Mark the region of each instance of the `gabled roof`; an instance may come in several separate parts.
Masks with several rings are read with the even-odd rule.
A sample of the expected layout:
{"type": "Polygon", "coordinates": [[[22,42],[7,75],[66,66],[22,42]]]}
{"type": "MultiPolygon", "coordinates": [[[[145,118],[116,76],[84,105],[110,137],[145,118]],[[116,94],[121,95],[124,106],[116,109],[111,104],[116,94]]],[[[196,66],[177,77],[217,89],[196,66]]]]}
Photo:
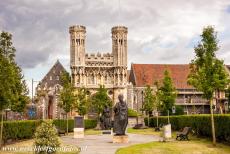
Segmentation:
{"type": "Polygon", "coordinates": [[[168,70],[173,81],[173,83],[177,90],[178,89],[194,89],[193,87],[187,84],[187,78],[189,74],[189,65],[187,64],[132,64],[131,66],[131,70],[133,79],[131,79],[134,85],[138,87],[143,87],[147,85],[153,85],[156,81],[161,82],[164,77],[164,71],[167,70],[168,70]]]}
{"type": "Polygon", "coordinates": [[[61,73],[66,71],[62,64],[61,64],[58,59],[56,62],[51,68],[41,81],[40,84],[40,88],[43,89],[44,87],[50,89],[48,88],[53,88],[54,86],[58,84],[61,85],[60,76],[61,78],[61,73]]]}

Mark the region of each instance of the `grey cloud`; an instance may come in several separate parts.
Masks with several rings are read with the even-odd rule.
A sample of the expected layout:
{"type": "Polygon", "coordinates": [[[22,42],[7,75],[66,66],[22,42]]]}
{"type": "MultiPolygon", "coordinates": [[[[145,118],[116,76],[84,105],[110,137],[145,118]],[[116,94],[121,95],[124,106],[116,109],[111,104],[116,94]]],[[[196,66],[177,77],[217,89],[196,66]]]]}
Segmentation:
{"type": "Polygon", "coordinates": [[[207,24],[216,24],[218,28],[228,29],[226,22],[223,17],[228,15],[223,13],[229,1],[225,0],[216,1],[210,0],[199,1],[201,0],[189,1],[177,0],[170,2],[166,0],[158,1],[135,1],[133,0],[121,1],[120,13],[118,13],[118,0],[113,0],[109,1],[101,0],[90,1],[86,0],[57,0],[53,1],[47,0],[39,0],[35,1],[23,0],[18,1],[10,0],[0,2],[0,28],[9,31],[13,33],[15,47],[17,48],[17,62],[24,68],[34,68],[38,65],[47,63],[48,60],[59,58],[67,62],[69,53],[69,41],[68,26],[75,24],[81,24],[86,26],[87,30],[87,51],[102,51],[106,52],[111,51],[111,27],[118,24],[126,25],[129,29],[129,43],[128,47],[129,51],[128,57],[129,63],[133,62],[142,63],[158,63],[173,62],[177,63],[188,62],[192,56],[191,49],[186,48],[187,43],[196,35],[199,35],[203,26],[207,24]],[[161,44],[173,44],[171,48],[166,48],[161,44]],[[145,51],[146,48],[150,48],[148,52],[145,51]],[[209,3],[208,8],[205,4],[209,3]],[[208,18],[212,15],[212,19],[208,18]]]}

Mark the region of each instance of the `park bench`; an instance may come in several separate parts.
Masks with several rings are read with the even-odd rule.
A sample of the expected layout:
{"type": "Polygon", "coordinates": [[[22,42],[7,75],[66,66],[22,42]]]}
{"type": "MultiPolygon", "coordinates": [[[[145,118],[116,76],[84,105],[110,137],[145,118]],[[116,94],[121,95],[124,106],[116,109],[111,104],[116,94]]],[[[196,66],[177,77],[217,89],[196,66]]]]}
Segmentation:
{"type": "Polygon", "coordinates": [[[178,132],[177,135],[176,140],[189,140],[188,137],[189,132],[191,131],[191,127],[184,127],[182,132],[178,132]]]}
{"type": "Polygon", "coordinates": [[[64,134],[65,136],[66,132],[66,131],[57,127],[56,127],[58,135],[61,136],[59,135],[64,134]]]}

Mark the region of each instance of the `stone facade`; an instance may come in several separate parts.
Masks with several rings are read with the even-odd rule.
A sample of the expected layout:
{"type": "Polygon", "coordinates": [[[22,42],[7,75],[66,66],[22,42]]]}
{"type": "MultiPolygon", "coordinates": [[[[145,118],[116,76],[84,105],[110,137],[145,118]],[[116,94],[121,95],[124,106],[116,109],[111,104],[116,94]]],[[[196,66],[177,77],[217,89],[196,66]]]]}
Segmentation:
{"type": "Polygon", "coordinates": [[[86,28],[83,26],[77,25],[69,27],[70,39],[70,64],[72,79],[73,83],[76,88],[84,87],[88,89],[91,94],[95,93],[97,88],[101,85],[104,85],[108,90],[108,94],[113,101],[113,102],[117,102],[117,98],[120,93],[124,94],[124,99],[127,100],[127,37],[128,29],[123,26],[119,26],[113,27],[111,31],[112,35],[112,53],[106,53],[104,54],[100,53],[94,54],[90,54],[86,53],[85,45],[86,39],[86,28]]]}
{"type": "Polygon", "coordinates": [[[57,61],[45,76],[39,83],[36,89],[36,97],[37,113],[40,118],[47,119],[52,119],[63,118],[65,114],[65,112],[59,107],[58,106],[59,92],[62,87],[61,80],[60,82],[61,73],[66,71],[65,69],[59,61],[57,61]]]}

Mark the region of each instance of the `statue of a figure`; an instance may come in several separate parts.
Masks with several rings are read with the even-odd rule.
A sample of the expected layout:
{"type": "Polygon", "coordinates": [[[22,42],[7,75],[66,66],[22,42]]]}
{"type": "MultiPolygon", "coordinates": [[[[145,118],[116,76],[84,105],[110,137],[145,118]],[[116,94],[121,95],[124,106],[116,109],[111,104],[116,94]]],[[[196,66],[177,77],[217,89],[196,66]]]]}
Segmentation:
{"type": "Polygon", "coordinates": [[[128,123],[128,109],[126,103],[123,99],[123,95],[121,93],[118,97],[119,101],[114,107],[114,109],[113,109],[115,114],[114,115],[114,125],[113,130],[116,136],[117,135],[125,135],[125,131],[128,123]]]}
{"type": "Polygon", "coordinates": [[[109,107],[105,107],[103,111],[102,115],[100,119],[101,123],[101,127],[104,131],[105,130],[111,129],[111,115],[110,108],[109,107]]]}

